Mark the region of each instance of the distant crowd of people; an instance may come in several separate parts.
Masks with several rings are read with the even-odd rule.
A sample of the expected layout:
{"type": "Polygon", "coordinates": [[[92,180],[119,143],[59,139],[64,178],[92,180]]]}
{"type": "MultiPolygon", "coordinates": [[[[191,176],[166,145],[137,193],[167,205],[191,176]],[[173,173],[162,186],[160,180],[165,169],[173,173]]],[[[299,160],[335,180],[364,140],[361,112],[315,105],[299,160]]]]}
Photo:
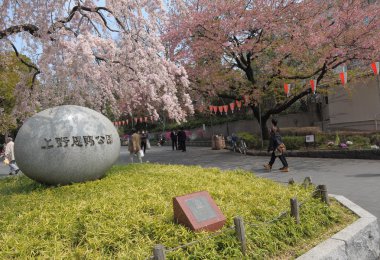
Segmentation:
{"type": "MultiPolygon", "coordinates": [[[[134,157],[136,157],[141,164],[142,158],[146,155],[146,150],[150,148],[149,136],[147,131],[137,131],[136,129],[132,129],[131,135],[130,133],[128,143],[128,149],[130,153],[130,157],[132,164],[134,161],[134,157]]],[[[186,133],[182,127],[179,131],[172,130],[170,134],[170,138],[172,143],[172,150],[181,150],[182,152],[186,152],[186,140],[187,138],[186,133]]],[[[158,141],[157,145],[161,146],[166,142],[165,138],[162,134],[158,141]]]]}

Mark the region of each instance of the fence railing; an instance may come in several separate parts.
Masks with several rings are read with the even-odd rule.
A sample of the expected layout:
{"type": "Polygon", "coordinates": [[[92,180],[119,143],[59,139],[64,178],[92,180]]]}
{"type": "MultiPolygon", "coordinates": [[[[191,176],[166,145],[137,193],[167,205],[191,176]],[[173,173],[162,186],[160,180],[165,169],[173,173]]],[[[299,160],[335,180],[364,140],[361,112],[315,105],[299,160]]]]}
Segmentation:
{"type": "MultiPolygon", "coordinates": [[[[283,211],[276,217],[268,221],[259,224],[255,223],[244,223],[243,217],[239,216],[234,218],[234,225],[213,233],[198,240],[196,240],[171,248],[167,248],[161,244],[155,245],[153,249],[153,254],[147,259],[158,260],[166,260],[166,254],[180,249],[183,249],[202,242],[211,238],[234,231],[235,234],[240,244],[240,248],[243,255],[246,255],[247,242],[245,232],[245,226],[258,227],[264,225],[269,225],[278,221],[284,217],[288,215],[294,218],[295,224],[300,224],[300,215],[299,208],[305,205],[309,201],[316,198],[320,198],[322,201],[328,205],[330,205],[327,189],[326,185],[318,185],[310,195],[308,198],[300,202],[299,203],[296,197],[290,199],[290,205],[289,210],[283,211]]],[[[311,177],[306,177],[303,182],[302,185],[305,189],[312,185],[311,177]]],[[[291,178],[288,182],[289,186],[295,184],[295,181],[291,178]]]]}

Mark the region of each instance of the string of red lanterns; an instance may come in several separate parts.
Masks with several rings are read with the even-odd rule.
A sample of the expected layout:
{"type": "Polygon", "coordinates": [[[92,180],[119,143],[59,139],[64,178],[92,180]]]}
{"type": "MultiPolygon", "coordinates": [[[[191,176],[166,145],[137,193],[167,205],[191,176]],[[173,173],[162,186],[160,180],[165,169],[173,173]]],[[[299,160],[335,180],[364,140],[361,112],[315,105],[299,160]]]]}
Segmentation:
{"type": "Polygon", "coordinates": [[[142,117],[134,117],[129,120],[129,119],[122,120],[120,121],[116,121],[112,123],[116,126],[116,127],[128,125],[130,121],[135,123],[136,124],[140,122],[141,123],[148,123],[148,119],[150,119],[151,122],[153,122],[155,121],[153,117],[153,116],[146,116],[142,117]]]}

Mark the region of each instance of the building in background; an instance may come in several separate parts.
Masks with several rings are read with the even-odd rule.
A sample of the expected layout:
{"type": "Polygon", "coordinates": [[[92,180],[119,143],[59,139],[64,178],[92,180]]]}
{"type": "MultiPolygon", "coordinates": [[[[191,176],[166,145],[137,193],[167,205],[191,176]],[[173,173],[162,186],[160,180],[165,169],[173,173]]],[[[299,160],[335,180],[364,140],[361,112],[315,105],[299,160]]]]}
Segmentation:
{"type": "Polygon", "coordinates": [[[329,130],[352,130],[375,131],[380,131],[380,84],[378,79],[373,79],[367,81],[351,83],[353,85],[348,84],[347,88],[343,88],[342,86],[336,87],[328,96],[328,117],[327,121],[329,130]]]}

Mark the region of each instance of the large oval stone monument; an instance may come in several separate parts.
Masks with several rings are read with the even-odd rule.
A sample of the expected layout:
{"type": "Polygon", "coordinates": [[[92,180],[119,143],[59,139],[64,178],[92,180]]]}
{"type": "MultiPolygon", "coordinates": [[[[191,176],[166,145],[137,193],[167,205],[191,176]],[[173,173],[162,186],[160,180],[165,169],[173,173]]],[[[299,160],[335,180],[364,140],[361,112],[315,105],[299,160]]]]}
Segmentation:
{"type": "Polygon", "coordinates": [[[23,173],[29,177],[41,183],[53,185],[75,183],[98,179],[102,177],[105,173],[115,162],[118,159],[120,150],[120,141],[118,133],[111,121],[101,114],[88,108],[71,105],[65,105],[52,108],[43,111],[28,119],[23,125],[19,131],[15,140],[15,150],[16,162],[23,173]]]}

